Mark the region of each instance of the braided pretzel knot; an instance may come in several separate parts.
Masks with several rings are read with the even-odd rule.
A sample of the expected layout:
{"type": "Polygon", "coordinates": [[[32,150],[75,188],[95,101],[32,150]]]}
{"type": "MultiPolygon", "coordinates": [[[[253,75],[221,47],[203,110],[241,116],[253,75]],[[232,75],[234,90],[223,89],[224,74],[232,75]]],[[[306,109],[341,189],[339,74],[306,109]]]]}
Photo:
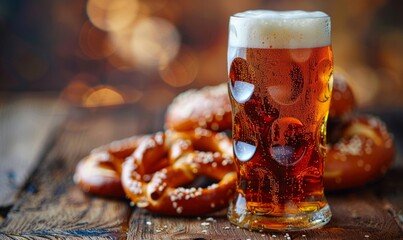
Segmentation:
{"type": "Polygon", "coordinates": [[[130,156],[139,145],[147,136],[134,136],[132,137],[112,142],[106,145],[101,146],[91,151],[91,153],[79,162],[75,170],[74,180],[84,191],[103,196],[118,197],[123,197],[125,194],[121,185],[121,179],[120,175],[122,163],[126,157],[130,156]]]}
{"type": "Polygon", "coordinates": [[[197,215],[209,213],[226,207],[230,198],[234,193],[236,178],[236,174],[232,156],[232,149],[230,140],[223,134],[214,133],[207,130],[196,129],[195,131],[181,133],[170,131],[157,133],[143,142],[125,162],[122,169],[122,185],[128,197],[139,207],[158,213],[170,215],[197,215]],[[180,187],[192,183],[200,175],[209,177],[219,182],[208,186],[204,188],[200,187],[180,187]]]}

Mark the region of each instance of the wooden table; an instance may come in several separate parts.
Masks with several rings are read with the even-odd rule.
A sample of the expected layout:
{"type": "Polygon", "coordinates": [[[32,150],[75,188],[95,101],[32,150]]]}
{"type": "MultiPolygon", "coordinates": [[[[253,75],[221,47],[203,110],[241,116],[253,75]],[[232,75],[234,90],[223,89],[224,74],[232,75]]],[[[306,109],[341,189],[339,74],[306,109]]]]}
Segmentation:
{"type": "Polygon", "coordinates": [[[127,200],[103,198],[83,193],[73,182],[73,174],[77,162],[96,146],[136,134],[150,133],[162,129],[164,110],[149,111],[138,105],[93,110],[67,107],[59,103],[55,97],[41,95],[17,96],[13,95],[0,97],[0,239],[80,239],[84,238],[97,239],[265,239],[403,239],[403,160],[402,156],[403,144],[403,110],[376,113],[385,121],[394,134],[398,148],[398,153],[393,167],[382,180],[362,188],[336,193],[327,193],[327,197],[333,213],[333,217],[330,223],[321,229],[301,232],[273,232],[267,233],[255,232],[239,229],[228,222],[225,216],[225,211],[197,218],[180,218],[159,216],[131,206],[127,200]]]}

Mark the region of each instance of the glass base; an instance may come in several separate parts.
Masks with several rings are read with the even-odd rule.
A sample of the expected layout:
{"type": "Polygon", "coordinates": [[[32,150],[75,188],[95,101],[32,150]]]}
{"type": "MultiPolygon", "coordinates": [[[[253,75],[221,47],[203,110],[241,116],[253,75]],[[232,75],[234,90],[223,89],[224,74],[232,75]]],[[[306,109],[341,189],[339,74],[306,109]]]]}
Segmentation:
{"type": "MultiPolygon", "coordinates": [[[[323,226],[329,222],[332,216],[331,211],[327,203],[319,210],[312,212],[292,214],[277,215],[263,214],[261,213],[257,214],[253,214],[246,209],[246,202],[235,200],[230,204],[227,216],[230,222],[242,228],[259,231],[297,231],[317,228],[323,226]]],[[[238,198],[243,198],[240,194],[238,198]]]]}

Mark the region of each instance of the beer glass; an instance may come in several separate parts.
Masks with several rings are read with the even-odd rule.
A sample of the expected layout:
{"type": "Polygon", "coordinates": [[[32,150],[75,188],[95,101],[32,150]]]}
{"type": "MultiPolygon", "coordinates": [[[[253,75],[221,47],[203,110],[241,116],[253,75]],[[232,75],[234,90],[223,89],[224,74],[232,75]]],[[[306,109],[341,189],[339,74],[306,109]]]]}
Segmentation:
{"type": "Polygon", "coordinates": [[[229,208],[228,217],[233,224],[252,230],[305,230],[325,225],[331,219],[331,212],[324,195],[323,182],[323,172],[326,153],[326,127],[333,80],[333,65],[331,43],[331,18],[322,12],[287,11],[281,12],[262,10],[255,10],[238,13],[230,17],[229,31],[228,64],[229,79],[228,86],[232,110],[232,121],[233,147],[238,179],[236,195],[229,208]]]}

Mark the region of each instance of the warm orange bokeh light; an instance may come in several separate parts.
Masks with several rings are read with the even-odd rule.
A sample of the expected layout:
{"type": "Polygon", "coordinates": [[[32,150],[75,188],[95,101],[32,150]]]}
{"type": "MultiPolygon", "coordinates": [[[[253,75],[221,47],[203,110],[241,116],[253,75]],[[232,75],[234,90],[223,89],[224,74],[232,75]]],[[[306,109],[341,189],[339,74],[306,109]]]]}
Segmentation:
{"type": "Polygon", "coordinates": [[[61,99],[67,102],[76,106],[81,106],[83,97],[86,93],[90,91],[93,85],[97,84],[98,80],[94,75],[90,74],[91,73],[80,72],[72,77],[70,80],[69,84],[64,88],[60,95],[61,99]]]}
{"type": "Polygon", "coordinates": [[[185,86],[193,82],[197,76],[199,64],[198,60],[194,52],[189,48],[183,48],[179,53],[177,57],[168,64],[166,65],[161,65],[159,71],[161,78],[168,84],[174,87],[180,87],[185,86]]]}
{"type": "Polygon", "coordinates": [[[130,49],[136,63],[144,67],[157,67],[160,65],[164,65],[168,63],[177,55],[180,44],[180,36],[175,26],[168,21],[161,18],[154,17],[150,17],[141,20],[134,26],[131,41],[130,49]]]}
{"type": "Polygon", "coordinates": [[[90,108],[94,107],[113,106],[120,105],[124,103],[125,102],[123,97],[118,91],[113,88],[109,86],[99,86],[97,87],[89,90],[83,97],[82,104],[84,107],[88,107],[90,108]]]}
{"type": "Polygon", "coordinates": [[[138,2],[135,0],[115,0],[111,1],[101,0],[89,0],[87,4],[87,14],[91,22],[97,27],[105,31],[117,31],[125,28],[129,26],[136,18],[139,6],[138,2]]]}
{"type": "Polygon", "coordinates": [[[87,57],[91,59],[101,59],[105,58],[113,53],[114,51],[112,44],[108,41],[106,33],[94,27],[91,23],[87,21],[82,27],[80,34],[79,40],[79,44],[81,52],[87,57]]]}

